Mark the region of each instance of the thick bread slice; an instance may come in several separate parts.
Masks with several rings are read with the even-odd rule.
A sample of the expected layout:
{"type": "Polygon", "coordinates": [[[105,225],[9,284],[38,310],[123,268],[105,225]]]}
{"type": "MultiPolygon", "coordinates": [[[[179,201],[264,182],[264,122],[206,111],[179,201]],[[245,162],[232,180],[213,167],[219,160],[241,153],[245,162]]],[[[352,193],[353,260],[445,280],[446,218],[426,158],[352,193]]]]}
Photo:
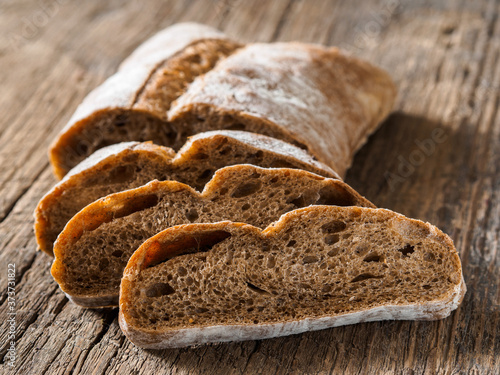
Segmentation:
{"type": "Polygon", "coordinates": [[[108,146],[97,151],[74,168],[41,199],[35,211],[35,233],[38,244],[41,250],[52,256],[53,243],[68,221],[79,211],[87,205],[100,198],[113,193],[141,186],[152,180],[175,180],[186,184],[200,191],[216,170],[229,165],[248,163],[263,167],[283,167],[303,169],[331,178],[339,178],[337,174],[327,166],[314,160],[307,152],[285,142],[261,135],[238,131],[214,131],[199,134],[191,138],[176,155],[172,149],[148,143],[129,142],[108,146]]]}
{"type": "Polygon", "coordinates": [[[117,306],[121,275],[130,256],[146,239],[171,226],[193,222],[214,222],[225,220],[244,222],[263,228],[279,218],[284,212],[314,204],[321,204],[347,206],[354,205],[375,207],[341,180],[325,178],[302,170],[288,169],[268,169],[247,165],[237,165],[218,170],[201,194],[184,184],[174,181],[152,182],[142,187],[114,194],[90,204],[72,218],[58,237],[54,245],[55,260],[52,267],[52,274],[63,290],[73,302],[85,307],[117,306]]]}
{"type": "Polygon", "coordinates": [[[432,225],[408,218],[387,210],[351,207],[313,206],[288,213],[263,231],[249,225],[228,222],[183,225],[170,228],[149,239],[133,255],[127,264],[121,284],[119,322],[124,333],[135,345],[153,349],[181,347],[206,343],[270,338],[356,323],[390,319],[408,319],[431,320],[444,318],[459,305],[466,290],[459,257],[450,238],[432,225]]]}
{"type": "Polygon", "coordinates": [[[175,101],[168,114],[173,127],[187,134],[197,133],[215,127],[256,132],[282,139],[306,149],[319,160],[329,165],[342,177],[351,163],[353,155],[391,110],[396,96],[396,89],[389,75],[384,71],[366,62],[344,55],[339,49],[297,43],[250,44],[220,62],[214,69],[194,80],[186,92],[175,101]]]}
{"type": "Polygon", "coordinates": [[[56,177],[61,178],[73,167],[97,149],[112,144],[130,140],[137,141],[153,140],[160,144],[171,145],[177,136],[174,131],[165,121],[167,112],[172,101],[182,94],[188,84],[197,76],[213,68],[217,61],[231,54],[240,44],[230,40],[222,33],[208,26],[192,23],[181,23],[170,27],[160,32],[144,43],[126,60],[122,64],[117,72],[87,96],[52,145],[50,151],[50,158],[56,177]]]}

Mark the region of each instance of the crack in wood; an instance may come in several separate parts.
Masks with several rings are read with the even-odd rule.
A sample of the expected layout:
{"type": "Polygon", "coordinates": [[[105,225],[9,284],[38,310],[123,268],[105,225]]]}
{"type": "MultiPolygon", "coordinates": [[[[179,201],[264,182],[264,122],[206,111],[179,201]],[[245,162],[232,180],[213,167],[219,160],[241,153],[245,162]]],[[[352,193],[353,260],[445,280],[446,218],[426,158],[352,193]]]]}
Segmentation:
{"type": "Polygon", "coordinates": [[[285,23],[295,1],[296,0],[289,0],[289,1],[284,10],[280,19],[279,20],[274,32],[270,40],[272,41],[276,41],[280,35],[280,34],[285,23]]]}
{"type": "Polygon", "coordinates": [[[10,214],[14,209],[16,205],[30,190],[39,179],[43,173],[48,167],[48,163],[45,164],[33,178],[26,187],[22,188],[20,192],[8,206],[3,211],[3,213],[0,213],[0,225],[7,219],[10,214]]]}

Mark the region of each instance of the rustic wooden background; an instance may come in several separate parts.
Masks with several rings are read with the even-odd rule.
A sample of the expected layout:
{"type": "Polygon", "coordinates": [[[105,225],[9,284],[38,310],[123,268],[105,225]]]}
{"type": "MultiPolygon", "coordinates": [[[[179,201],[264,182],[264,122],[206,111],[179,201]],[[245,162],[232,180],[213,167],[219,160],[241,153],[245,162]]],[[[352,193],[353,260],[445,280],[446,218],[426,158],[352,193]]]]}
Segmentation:
{"type": "Polygon", "coordinates": [[[500,373],[500,244],[500,114],[498,110],[500,77],[499,1],[411,0],[337,1],[276,0],[124,1],[31,0],[2,0],[0,4],[0,287],[0,369],[1,373],[38,374],[282,373],[399,373],[403,374],[500,373]],[[87,311],[69,303],[49,274],[51,259],[37,251],[32,228],[32,212],[39,198],[55,183],[48,164],[47,147],[86,94],[114,72],[121,60],[146,38],[172,23],[191,20],[211,24],[244,41],[296,40],[338,45],[389,70],[400,88],[396,111],[358,154],[346,180],[379,206],[434,223],[452,237],[461,256],[468,292],[461,307],[445,320],[433,322],[382,322],[356,325],[270,340],[222,344],[182,350],[144,351],[127,342],[117,325],[117,310],[87,311]],[[7,367],[7,264],[16,264],[17,336],[15,369],[7,367]],[[427,145],[426,154],[418,150],[427,145]]]}

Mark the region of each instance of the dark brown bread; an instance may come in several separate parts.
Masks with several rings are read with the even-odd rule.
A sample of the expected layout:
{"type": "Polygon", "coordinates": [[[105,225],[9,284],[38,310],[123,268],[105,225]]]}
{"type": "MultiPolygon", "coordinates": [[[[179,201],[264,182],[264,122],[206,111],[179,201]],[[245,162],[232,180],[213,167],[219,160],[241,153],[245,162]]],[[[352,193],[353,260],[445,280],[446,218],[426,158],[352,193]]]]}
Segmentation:
{"type": "Polygon", "coordinates": [[[87,96],[50,148],[50,158],[56,177],[61,178],[72,168],[99,148],[124,141],[143,141],[154,140],[157,144],[170,145],[176,138],[175,130],[166,123],[166,115],[171,103],[185,90],[187,85],[197,76],[211,69],[222,58],[233,52],[242,45],[228,39],[224,34],[208,26],[191,23],[181,23],[170,27],[158,33],[137,48],[128,59],[123,62],[117,72],[87,96]]]}
{"type": "Polygon", "coordinates": [[[217,169],[231,165],[248,163],[263,167],[283,167],[304,169],[330,178],[339,178],[337,174],[327,166],[314,160],[308,153],[285,142],[261,135],[238,131],[214,131],[199,134],[191,138],[176,155],[172,149],[148,143],[129,142],[109,146],[97,151],[74,168],[40,200],[35,211],[35,235],[40,249],[49,255],[53,255],[53,243],[68,221],[79,211],[87,205],[104,196],[117,192],[141,186],[152,180],[173,180],[181,182],[201,191],[217,169]]]}
{"type": "Polygon", "coordinates": [[[313,204],[321,204],[347,206],[354,205],[373,207],[373,205],[340,180],[326,178],[302,170],[290,169],[268,169],[247,165],[237,165],[218,170],[201,194],[184,184],[174,181],[152,182],[142,187],[114,194],[90,204],[72,218],[58,237],[54,245],[55,260],[52,267],[52,274],[62,289],[74,303],[87,307],[117,306],[118,302],[118,292],[123,270],[130,256],[146,239],[171,226],[193,222],[214,222],[222,220],[240,221],[264,228],[287,211],[313,204]]]}
{"type": "Polygon", "coordinates": [[[342,177],[349,167],[354,154],[391,110],[395,99],[396,89],[389,75],[384,71],[356,58],[347,56],[337,49],[299,43],[250,44],[220,62],[214,69],[194,80],[186,92],[174,102],[169,112],[169,119],[178,131],[192,134],[214,127],[249,131],[264,134],[281,139],[306,149],[318,159],[331,167],[342,177]]]}
{"type": "Polygon", "coordinates": [[[170,228],[149,239],[134,253],[128,263],[121,283],[119,322],[124,333],[137,346],[154,349],[189,346],[213,342],[235,341],[275,337],[355,323],[388,319],[416,319],[429,320],[445,318],[459,305],[466,290],[459,257],[450,238],[430,224],[408,218],[387,210],[352,207],[312,206],[287,213],[280,220],[263,231],[249,225],[228,222],[182,225],[170,228]]]}
{"type": "Polygon", "coordinates": [[[176,42],[154,67],[150,64],[142,64],[141,53],[148,57],[147,48],[139,49],[120,71],[87,98],[51,147],[50,156],[56,175],[61,178],[71,168],[97,149],[117,142],[151,140],[155,143],[179,149],[190,135],[215,129],[245,130],[274,137],[303,147],[342,176],[351,163],[353,154],[391,110],[396,92],[395,86],[387,73],[363,61],[343,55],[338,49],[297,43],[256,44],[235,51],[239,45],[229,41],[212,29],[178,41],[174,26],[163,32],[176,42]],[[176,97],[176,104],[171,106],[172,99],[176,97]],[[216,36],[202,38],[204,34],[216,36]],[[188,91],[181,95],[186,86],[188,91]]]}

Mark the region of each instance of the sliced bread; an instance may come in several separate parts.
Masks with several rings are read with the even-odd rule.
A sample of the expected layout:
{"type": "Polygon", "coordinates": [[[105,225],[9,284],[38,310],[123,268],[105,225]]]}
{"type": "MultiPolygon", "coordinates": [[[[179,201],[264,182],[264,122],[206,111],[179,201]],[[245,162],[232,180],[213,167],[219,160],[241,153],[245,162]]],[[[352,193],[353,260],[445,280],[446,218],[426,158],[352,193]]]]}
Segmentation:
{"type": "Polygon", "coordinates": [[[338,49],[297,43],[257,44],[238,50],[239,45],[226,39],[222,34],[203,26],[203,32],[192,33],[188,27],[176,25],[164,31],[161,40],[176,39],[181,27],[187,28],[186,35],[177,40],[162,53],[152,53],[153,59],[148,58],[151,48],[140,48],[121,70],[87,97],[52,146],[50,152],[50,157],[56,176],[60,178],[79,162],[94,151],[107,145],[124,141],[151,141],[178,150],[185,142],[187,137],[201,132],[218,129],[245,130],[270,136],[287,141],[306,149],[323,162],[342,175],[350,165],[353,154],[391,110],[396,92],[395,86],[387,73],[363,61],[343,55],[338,49]],[[158,61],[154,67],[150,60],[158,61]],[[147,63],[142,63],[141,54],[147,63]]]}
{"type": "Polygon", "coordinates": [[[167,229],[146,241],[129,260],[121,283],[119,322],[123,331],[132,342],[140,347],[155,349],[190,346],[207,343],[271,338],[356,323],[390,319],[407,319],[430,320],[445,318],[459,305],[466,290],[459,257],[450,238],[433,226],[383,209],[313,206],[288,213],[263,231],[253,226],[228,222],[182,225],[167,229]]]}
{"type": "Polygon", "coordinates": [[[221,221],[226,220],[244,222],[263,228],[279,218],[283,213],[313,204],[348,206],[354,205],[372,207],[373,205],[340,180],[326,178],[302,170],[290,169],[268,169],[247,165],[237,165],[218,170],[201,194],[187,185],[174,181],[152,182],[142,187],[110,195],[87,206],[72,218],[58,237],[54,245],[55,259],[52,268],[52,274],[62,289],[73,302],[85,307],[117,306],[120,280],[128,260],[134,251],[148,238],[169,227],[180,224],[221,221]]]}
{"type": "Polygon", "coordinates": [[[61,178],[72,168],[96,150],[108,145],[125,141],[142,141],[153,140],[158,144],[171,145],[176,138],[175,130],[166,123],[166,115],[172,101],[182,94],[188,84],[197,76],[211,69],[220,59],[229,55],[242,45],[228,39],[224,34],[208,26],[192,23],[181,23],[170,27],[160,32],[139,46],[131,56],[122,63],[117,73],[112,76],[88,95],[77,109],[50,149],[50,158],[56,177],[61,178]]]}
{"type": "Polygon", "coordinates": [[[199,134],[189,139],[177,154],[172,149],[148,143],[129,142],[108,146],[97,151],[74,168],[40,200],[35,211],[35,233],[38,245],[42,251],[52,256],[53,243],[68,221],[80,210],[96,200],[109,194],[141,186],[152,180],[176,180],[201,191],[217,169],[231,165],[249,163],[263,167],[283,167],[303,169],[331,178],[339,178],[337,174],[327,166],[314,160],[307,152],[285,142],[261,135],[239,131],[214,131],[199,134]]]}

